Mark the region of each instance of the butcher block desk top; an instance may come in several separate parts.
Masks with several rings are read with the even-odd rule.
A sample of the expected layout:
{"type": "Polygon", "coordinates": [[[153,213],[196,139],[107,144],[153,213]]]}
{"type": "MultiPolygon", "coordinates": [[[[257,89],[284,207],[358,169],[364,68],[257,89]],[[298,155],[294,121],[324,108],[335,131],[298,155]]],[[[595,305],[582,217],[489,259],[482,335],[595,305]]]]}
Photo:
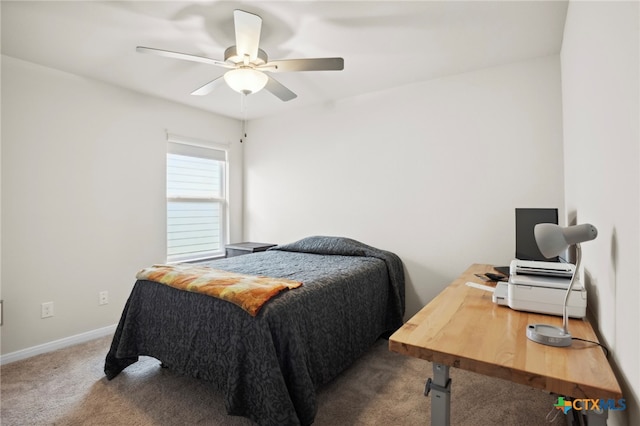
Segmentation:
{"type": "MultiPolygon", "coordinates": [[[[494,271],[491,265],[474,264],[398,330],[389,338],[389,349],[394,352],[526,385],[569,397],[580,398],[621,399],[622,392],[602,348],[595,344],[574,340],[569,347],[551,347],[531,341],[526,337],[526,326],[531,323],[539,323],[562,326],[562,317],[515,311],[508,307],[495,304],[492,300],[492,293],[467,286],[466,282],[488,283],[481,282],[474,274],[494,271]]],[[[593,329],[587,320],[570,319],[568,327],[572,337],[598,341],[593,329]]]]}

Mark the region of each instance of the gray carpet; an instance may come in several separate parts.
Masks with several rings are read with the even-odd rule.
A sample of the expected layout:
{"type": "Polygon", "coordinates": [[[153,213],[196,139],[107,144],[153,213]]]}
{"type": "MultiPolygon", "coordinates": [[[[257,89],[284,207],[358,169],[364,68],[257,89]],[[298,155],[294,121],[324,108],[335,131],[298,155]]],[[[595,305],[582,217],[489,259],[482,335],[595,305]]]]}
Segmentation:
{"type": "MultiPolygon", "coordinates": [[[[1,389],[1,422],[3,426],[46,425],[253,425],[246,419],[226,415],[222,398],[208,383],[187,377],[182,377],[159,367],[159,362],[152,358],[145,358],[128,368],[111,382],[103,376],[103,362],[112,337],[107,337],[0,367],[1,389]]],[[[380,340],[371,350],[335,380],[319,391],[319,407],[315,425],[430,425],[430,400],[422,395],[425,379],[431,375],[431,363],[388,352],[386,340],[380,340]]],[[[557,398],[542,391],[452,368],[452,425],[548,425],[547,416],[552,417],[559,411],[552,409],[557,398]]],[[[565,424],[563,417],[558,415],[553,425],[565,424]]]]}

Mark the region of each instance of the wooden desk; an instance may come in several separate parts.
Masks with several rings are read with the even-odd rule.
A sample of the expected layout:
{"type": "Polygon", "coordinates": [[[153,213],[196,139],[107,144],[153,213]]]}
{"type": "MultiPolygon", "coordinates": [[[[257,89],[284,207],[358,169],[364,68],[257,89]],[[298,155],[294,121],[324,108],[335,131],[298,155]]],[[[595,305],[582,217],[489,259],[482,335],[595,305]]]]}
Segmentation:
{"type": "MultiPolygon", "coordinates": [[[[622,392],[602,349],[594,344],[574,340],[569,347],[552,347],[536,343],[526,338],[526,328],[529,323],[540,323],[562,326],[562,318],[518,311],[493,303],[492,293],[467,286],[466,281],[482,283],[474,274],[493,271],[490,265],[474,264],[390,337],[389,349],[394,352],[431,361],[433,365],[434,377],[431,388],[436,390],[432,398],[432,424],[449,424],[449,370],[451,366],[549,391],[567,397],[580,398],[621,399],[622,392]]],[[[597,337],[588,321],[570,318],[568,327],[573,337],[597,341],[597,337]]]]}

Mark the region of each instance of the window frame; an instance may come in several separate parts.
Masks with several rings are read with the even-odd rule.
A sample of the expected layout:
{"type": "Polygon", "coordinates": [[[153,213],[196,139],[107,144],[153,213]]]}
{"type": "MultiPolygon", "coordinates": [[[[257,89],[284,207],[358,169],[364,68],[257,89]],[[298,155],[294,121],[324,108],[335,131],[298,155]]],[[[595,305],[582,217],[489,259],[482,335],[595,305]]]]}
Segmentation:
{"type": "Polygon", "coordinates": [[[229,203],[228,196],[229,181],[228,183],[229,173],[228,147],[224,145],[202,140],[180,136],[168,133],[165,160],[165,212],[166,222],[165,237],[166,263],[192,262],[223,257],[225,256],[225,245],[228,241],[229,217],[229,203]],[[204,203],[215,202],[220,204],[220,246],[218,251],[204,251],[197,253],[169,255],[169,206],[170,202],[199,202],[204,203]],[[211,197],[168,196],[168,161],[170,153],[190,157],[211,159],[221,162],[220,181],[220,195],[211,197]]]}

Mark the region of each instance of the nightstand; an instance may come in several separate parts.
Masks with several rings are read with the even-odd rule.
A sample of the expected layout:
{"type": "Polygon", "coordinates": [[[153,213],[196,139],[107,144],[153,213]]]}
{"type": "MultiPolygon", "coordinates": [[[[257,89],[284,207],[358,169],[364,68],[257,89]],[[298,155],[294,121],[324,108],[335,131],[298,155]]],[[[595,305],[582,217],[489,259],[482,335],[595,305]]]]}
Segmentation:
{"type": "Polygon", "coordinates": [[[275,244],[265,243],[247,242],[242,242],[240,243],[229,244],[225,246],[226,250],[226,257],[233,257],[252,253],[261,252],[277,245],[275,244]]]}

